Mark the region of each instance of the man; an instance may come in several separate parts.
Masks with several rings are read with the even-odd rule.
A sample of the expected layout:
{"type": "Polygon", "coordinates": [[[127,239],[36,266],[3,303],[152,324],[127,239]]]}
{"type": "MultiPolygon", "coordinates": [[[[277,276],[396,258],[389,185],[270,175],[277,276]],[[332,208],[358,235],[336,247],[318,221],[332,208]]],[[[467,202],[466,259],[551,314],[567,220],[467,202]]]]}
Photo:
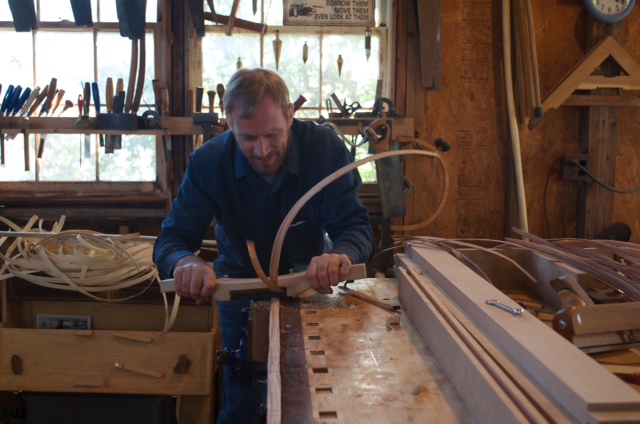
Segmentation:
{"type": "MultiPolygon", "coordinates": [[[[211,297],[217,278],[224,276],[235,278],[256,277],[245,242],[253,240],[262,269],[269,275],[269,262],[275,236],[284,218],[296,201],[327,176],[354,161],[343,142],[328,128],[293,118],[293,109],[286,84],[276,73],[263,69],[241,69],[229,80],[223,100],[230,131],[212,139],[191,154],[184,180],[155,244],[154,259],[163,278],[174,276],[177,295],[202,301],[211,297]],[[212,267],[192,252],[198,251],[212,219],[216,220],[215,234],[219,255],[212,267]]],[[[368,213],[359,200],[358,193],[362,183],[356,170],[332,183],[305,204],[288,230],[283,244],[278,275],[306,269],[307,284],[320,293],[327,294],[348,274],[351,264],[369,262],[373,250],[372,233],[368,213]]],[[[265,385],[245,389],[226,366],[224,380],[223,405],[217,423],[251,423],[260,421],[260,404],[265,402],[265,385]]],[[[231,351],[238,349],[241,333],[242,308],[250,306],[248,301],[218,302],[223,345],[231,351]]]]}

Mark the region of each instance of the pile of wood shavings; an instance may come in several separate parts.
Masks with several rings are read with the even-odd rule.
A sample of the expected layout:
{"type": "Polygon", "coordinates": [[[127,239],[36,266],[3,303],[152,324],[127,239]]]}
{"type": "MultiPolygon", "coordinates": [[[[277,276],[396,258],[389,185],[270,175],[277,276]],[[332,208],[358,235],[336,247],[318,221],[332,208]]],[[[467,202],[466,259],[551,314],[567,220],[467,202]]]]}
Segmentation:
{"type": "MultiPolygon", "coordinates": [[[[140,239],[139,234],[117,235],[107,235],[81,230],[74,230],[55,232],[60,229],[60,224],[54,227],[54,233],[45,233],[31,230],[33,220],[23,230],[13,224],[9,225],[16,231],[21,230],[20,234],[9,247],[5,253],[0,255],[5,264],[0,270],[0,280],[12,277],[17,277],[37,285],[56,289],[76,291],[96,300],[107,301],[125,300],[130,298],[115,299],[112,297],[104,298],[92,293],[108,292],[133,286],[142,283],[148,283],[144,290],[154,281],[158,280],[158,273],[152,259],[153,243],[140,239]],[[30,230],[33,236],[23,233],[30,230]]],[[[8,237],[0,237],[0,247],[8,237]]],[[[7,224],[6,219],[1,220],[7,224]]]]}

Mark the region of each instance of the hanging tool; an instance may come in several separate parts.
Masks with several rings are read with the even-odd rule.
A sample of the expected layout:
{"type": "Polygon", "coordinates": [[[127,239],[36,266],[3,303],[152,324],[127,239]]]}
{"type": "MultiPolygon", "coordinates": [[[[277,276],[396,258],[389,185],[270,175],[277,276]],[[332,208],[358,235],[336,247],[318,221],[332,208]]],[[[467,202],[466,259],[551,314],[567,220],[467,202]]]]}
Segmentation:
{"type": "Polygon", "coordinates": [[[126,95],[126,99],[124,107],[124,112],[128,114],[131,110],[135,88],[136,80],[136,75],[138,60],[138,42],[135,38],[132,41],[129,80],[126,95]]]}
{"type": "Polygon", "coordinates": [[[275,58],[276,70],[278,70],[282,47],[282,42],[279,37],[279,30],[276,30],[276,37],[273,41],[273,47],[275,58]]]}
{"type": "Polygon", "coordinates": [[[15,88],[13,85],[9,85],[6,92],[5,93],[2,104],[0,108],[0,113],[5,114],[8,108],[13,92],[15,88]]]}
{"type": "MultiPolygon", "coordinates": [[[[96,82],[92,82],[91,85],[92,93],[94,101],[94,106],[97,117],[100,113],[101,105],[98,83],[96,82]]],[[[104,138],[103,134],[99,134],[99,143],[100,147],[104,147],[104,138]]]]}
{"type": "Polygon", "coordinates": [[[23,106],[26,102],[30,96],[31,92],[31,90],[28,86],[22,93],[19,98],[12,110],[11,112],[11,116],[15,116],[18,112],[18,111],[22,109],[23,106]]]}
{"type": "Polygon", "coordinates": [[[36,86],[31,92],[29,96],[21,108],[19,115],[20,116],[22,116],[26,114],[33,103],[36,99],[40,93],[40,87],[36,86]]]}
{"type": "Polygon", "coordinates": [[[27,113],[27,117],[31,116],[38,109],[40,105],[44,100],[48,94],[49,85],[46,85],[40,92],[39,94],[27,113]]]}
{"type": "Polygon", "coordinates": [[[196,111],[193,115],[193,123],[202,127],[203,137],[203,143],[210,139],[210,126],[218,123],[218,115],[213,113],[202,113],[202,103],[203,95],[204,91],[202,87],[196,87],[196,99],[195,109],[196,111]]]}
{"type": "MultiPolygon", "coordinates": [[[[114,85],[113,78],[108,77],[106,83],[106,106],[107,114],[113,113],[114,93],[114,85]]],[[[113,152],[113,136],[108,133],[105,137],[104,145],[105,149],[105,153],[109,151],[113,152]]]]}
{"type": "Polygon", "coordinates": [[[207,91],[207,92],[209,103],[209,113],[214,113],[214,103],[216,92],[212,90],[207,91]]]}
{"type": "MultiPolygon", "coordinates": [[[[57,90],[57,78],[52,78],[48,87],[46,99],[43,105],[44,113],[45,116],[48,116],[50,111],[52,110],[52,106],[55,98],[56,103],[57,101],[56,108],[61,100],[61,96],[63,96],[65,92],[64,90],[57,90]],[[56,93],[58,95],[56,98],[56,93]]],[[[40,135],[39,143],[37,147],[37,151],[36,158],[41,159],[43,154],[45,142],[47,135],[46,133],[40,135]]]]}
{"type": "Polygon", "coordinates": [[[307,100],[303,95],[299,95],[299,96],[295,102],[293,103],[294,113],[302,107],[303,105],[307,100]]]}
{"type": "Polygon", "coordinates": [[[223,84],[219,83],[216,88],[217,93],[219,98],[219,106],[221,114],[222,116],[224,113],[224,108],[223,97],[225,92],[225,88],[223,84]]]}
{"type": "MultiPolygon", "coordinates": [[[[169,116],[170,108],[169,95],[167,87],[160,87],[160,103],[162,112],[162,116],[166,117],[169,116]]],[[[168,160],[172,151],[172,140],[171,135],[163,135],[163,142],[165,157],[165,161],[168,160]]]]}
{"type": "MultiPolygon", "coordinates": [[[[55,98],[53,105],[50,109],[51,111],[51,115],[53,115],[58,107],[65,93],[65,90],[59,89],[55,98]]],[[[42,159],[44,148],[46,138],[48,134],[44,133],[46,134],[41,134],[40,141],[37,152],[37,158],[42,159]]]]}
{"type": "Polygon", "coordinates": [[[138,52],[139,54],[138,63],[137,78],[135,90],[131,107],[131,113],[136,114],[139,108],[141,101],[144,85],[145,76],[146,58],[145,36],[144,35],[138,40],[133,40],[139,44],[138,52]]]}

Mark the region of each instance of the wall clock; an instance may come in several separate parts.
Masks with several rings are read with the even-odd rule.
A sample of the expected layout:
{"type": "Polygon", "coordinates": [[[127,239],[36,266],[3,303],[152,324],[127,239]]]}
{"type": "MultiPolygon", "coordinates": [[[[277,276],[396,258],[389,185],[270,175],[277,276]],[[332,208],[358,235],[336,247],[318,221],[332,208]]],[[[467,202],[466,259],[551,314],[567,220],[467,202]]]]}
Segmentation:
{"type": "Polygon", "coordinates": [[[630,13],[635,5],[636,0],[584,0],[585,7],[590,14],[597,20],[604,23],[613,23],[618,22],[627,17],[630,13]]]}

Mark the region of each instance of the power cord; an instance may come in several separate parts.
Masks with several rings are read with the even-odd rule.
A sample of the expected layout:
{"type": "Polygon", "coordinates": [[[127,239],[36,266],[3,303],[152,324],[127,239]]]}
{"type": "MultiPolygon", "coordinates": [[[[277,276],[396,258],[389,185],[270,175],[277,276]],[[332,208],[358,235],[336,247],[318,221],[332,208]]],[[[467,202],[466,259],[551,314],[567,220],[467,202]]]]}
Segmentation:
{"type": "Polygon", "coordinates": [[[635,187],[637,188],[627,190],[623,190],[617,189],[606,184],[602,182],[577,161],[571,160],[567,162],[572,166],[576,166],[581,169],[584,173],[596,183],[602,187],[608,190],[621,194],[632,194],[640,191],[640,187],[635,187]]]}

